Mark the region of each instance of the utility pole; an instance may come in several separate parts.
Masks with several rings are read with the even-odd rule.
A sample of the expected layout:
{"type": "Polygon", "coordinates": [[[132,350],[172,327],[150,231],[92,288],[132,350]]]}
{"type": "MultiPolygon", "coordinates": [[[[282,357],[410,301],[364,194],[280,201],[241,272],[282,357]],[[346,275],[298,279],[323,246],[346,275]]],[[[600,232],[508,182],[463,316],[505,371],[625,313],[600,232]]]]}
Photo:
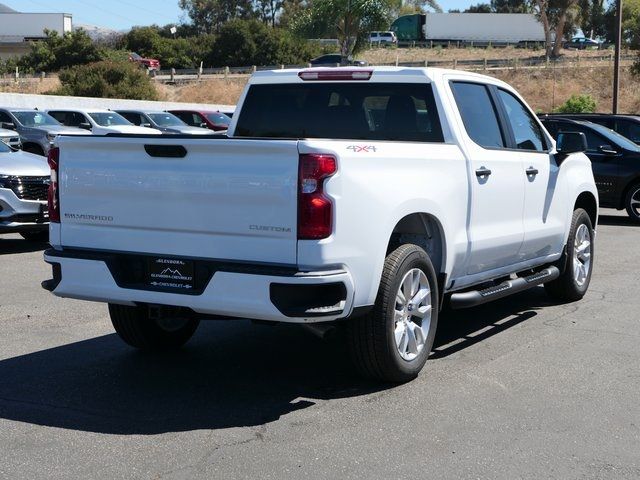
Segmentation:
{"type": "Polygon", "coordinates": [[[616,0],[616,36],[615,49],[613,91],[613,98],[612,113],[617,115],[618,111],[619,82],[620,60],[620,53],[622,37],[621,32],[622,28],[622,0],[616,0]]]}

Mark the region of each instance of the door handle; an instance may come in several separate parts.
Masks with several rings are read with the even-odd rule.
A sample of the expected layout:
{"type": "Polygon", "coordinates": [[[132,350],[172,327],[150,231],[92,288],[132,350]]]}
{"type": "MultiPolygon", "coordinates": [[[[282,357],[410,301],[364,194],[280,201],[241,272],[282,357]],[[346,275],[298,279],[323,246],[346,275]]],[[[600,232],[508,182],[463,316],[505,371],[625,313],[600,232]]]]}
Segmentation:
{"type": "Polygon", "coordinates": [[[538,169],[537,169],[532,166],[530,166],[530,167],[526,169],[526,172],[527,176],[535,176],[539,173],[538,169]]]}
{"type": "Polygon", "coordinates": [[[484,177],[488,177],[492,172],[491,170],[486,168],[486,167],[483,166],[475,170],[475,172],[477,177],[483,178],[484,177]]]}

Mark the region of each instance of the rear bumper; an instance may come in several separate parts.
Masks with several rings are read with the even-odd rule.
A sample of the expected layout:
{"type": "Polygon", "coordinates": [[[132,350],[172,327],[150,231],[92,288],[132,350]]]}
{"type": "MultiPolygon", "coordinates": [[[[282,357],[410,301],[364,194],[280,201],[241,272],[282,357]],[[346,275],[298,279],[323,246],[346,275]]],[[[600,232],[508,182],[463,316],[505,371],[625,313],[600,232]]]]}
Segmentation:
{"type": "Polygon", "coordinates": [[[354,288],[351,275],[345,270],[282,273],[282,268],[275,268],[271,273],[268,267],[242,266],[225,263],[215,270],[201,292],[196,294],[186,294],[126,287],[114,277],[109,257],[118,254],[103,254],[106,259],[100,259],[100,253],[48,249],[44,255],[45,261],[53,266],[53,279],[43,282],[43,287],[57,296],[84,300],[127,305],[147,304],[185,307],[204,315],[232,317],[295,323],[310,323],[336,320],[349,316],[353,307],[354,288]]]}

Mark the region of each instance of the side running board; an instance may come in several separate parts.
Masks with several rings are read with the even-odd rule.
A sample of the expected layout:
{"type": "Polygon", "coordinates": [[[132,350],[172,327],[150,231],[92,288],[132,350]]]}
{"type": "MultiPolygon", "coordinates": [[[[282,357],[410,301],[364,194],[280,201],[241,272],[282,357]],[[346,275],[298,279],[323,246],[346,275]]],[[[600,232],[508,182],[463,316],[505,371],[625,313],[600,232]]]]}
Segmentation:
{"type": "Polygon", "coordinates": [[[497,285],[480,290],[467,291],[459,293],[452,294],[450,301],[451,308],[456,309],[468,308],[485,303],[517,293],[556,279],[560,276],[560,271],[556,266],[551,266],[527,276],[508,280],[497,285]]]}

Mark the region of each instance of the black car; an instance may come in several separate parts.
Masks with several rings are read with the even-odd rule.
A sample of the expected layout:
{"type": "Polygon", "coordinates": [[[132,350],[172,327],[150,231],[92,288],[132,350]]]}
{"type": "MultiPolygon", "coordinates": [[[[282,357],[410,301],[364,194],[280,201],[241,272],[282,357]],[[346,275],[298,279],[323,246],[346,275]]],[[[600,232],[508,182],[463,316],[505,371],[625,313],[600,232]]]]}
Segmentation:
{"type": "Polygon", "coordinates": [[[334,66],[338,65],[347,66],[366,66],[368,63],[362,60],[355,60],[350,58],[344,57],[339,54],[326,54],[312,59],[309,63],[313,66],[334,66]]]}
{"type": "Polygon", "coordinates": [[[541,115],[541,118],[557,118],[561,117],[576,120],[584,120],[602,125],[616,132],[637,144],[640,144],[640,116],[634,115],[596,113],[584,113],[582,114],[547,114],[541,115]]]}
{"type": "Polygon", "coordinates": [[[585,134],[587,142],[587,148],[586,155],[590,158],[600,200],[600,206],[604,207],[615,208],[619,210],[626,209],[630,217],[640,223],[640,147],[625,137],[604,126],[587,121],[548,117],[542,117],[542,122],[551,135],[555,138],[562,132],[581,132],[585,134]]]}

